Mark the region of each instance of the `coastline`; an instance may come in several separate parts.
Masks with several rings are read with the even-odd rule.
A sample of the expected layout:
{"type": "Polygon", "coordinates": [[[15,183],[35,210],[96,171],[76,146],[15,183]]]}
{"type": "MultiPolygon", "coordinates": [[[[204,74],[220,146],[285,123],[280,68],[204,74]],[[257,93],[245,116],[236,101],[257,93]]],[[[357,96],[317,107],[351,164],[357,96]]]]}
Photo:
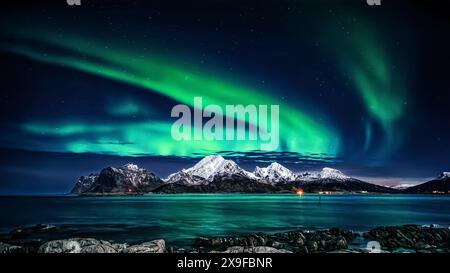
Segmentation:
{"type": "Polygon", "coordinates": [[[304,254],[311,253],[450,253],[450,228],[438,227],[434,225],[427,226],[411,225],[377,227],[364,232],[355,232],[351,230],[336,228],[311,230],[307,229],[301,229],[275,233],[252,233],[245,235],[232,235],[212,237],[199,237],[192,241],[191,247],[185,248],[175,245],[168,245],[163,238],[149,240],[138,244],[129,244],[121,242],[108,241],[94,238],[85,238],[81,237],[42,241],[33,241],[33,233],[50,232],[57,228],[51,225],[39,224],[33,226],[14,229],[9,234],[9,239],[3,237],[0,243],[0,253],[300,253],[304,254]]]}
{"type": "Polygon", "coordinates": [[[418,195],[364,194],[330,195],[306,194],[301,196],[294,194],[187,194],[148,194],[141,196],[132,195],[124,197],[83,197],[76,195],[38,197],[4,198],[3,223],[0,236],[0,252],[25,252],[29,253],[46,252],[57,252],[120,253],[126,250],[133,253],[150,252],[148,245],[160,245],[159,240],[164,241],[164,253],[216,252],[261,253],[271,252],[318,253],[340,252],[349,253],[368,253],[367,243],[371,241],[380,242],[382,252],[449,252],[450,234],[448,212],[450,198],[443,196],[418,195]],[[52,250],[38,250],[49,241],[52,250]],[[80,246],[75,249],[66,248],[66,244],[80,246]],[[443,226],[430,225],[436,223],[443,226]],[[434,217],[429,217],[431,211],[434,217]]]}

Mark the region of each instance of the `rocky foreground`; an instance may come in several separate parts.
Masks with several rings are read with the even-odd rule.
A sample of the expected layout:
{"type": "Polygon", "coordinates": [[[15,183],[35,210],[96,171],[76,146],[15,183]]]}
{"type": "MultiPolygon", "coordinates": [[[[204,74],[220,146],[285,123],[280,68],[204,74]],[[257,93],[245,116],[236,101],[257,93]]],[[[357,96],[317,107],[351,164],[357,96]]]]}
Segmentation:
{"type": "Polygon", "coordinates": [[[0,242],[0,253],[74,253],[163,253],[167,252],[164,240],[155,240],[136,245],[129,246],[126,244],[114,243],[107,241],[90,238],[71,238],[69,239],[49,241],[37,248],[29,246],[22,246],[12,245],[0,242]]]}
{"type": "Polygon", "coordinates": [[[273,234],[256,233],[243,236],[214,237],[210,238],[202,237],[196,239],[193,243],[191,248],[187,249],[172,247],[167,247],[165,241],[161,239],[144,242],[140,244],[133,245],[89,238],[73,238],[58,240],[50,240],[38,246],[25,243],[17,244],[18,240],[14,239],[17,233],[28,232],[50,227],[44,225],[38,225],[30,228],[14,230],[10,238],[4,242],[0,242],[0,253],[190,253],[329,253],[358,253],[373,252],[373,249],[368,249],[364,244],[370,241],[377,241],[381,247],[377,252],[407,252],[428,253],[441,252],[450,253],[450,228],[424,227],[413,225],[386,227],[378,227],[364,233],[356,233],[352,231],[335,228],[323,230],[298,230],[273,234]],[[355,241],[360,241],[360,246],[355,245],[355,241]]]}

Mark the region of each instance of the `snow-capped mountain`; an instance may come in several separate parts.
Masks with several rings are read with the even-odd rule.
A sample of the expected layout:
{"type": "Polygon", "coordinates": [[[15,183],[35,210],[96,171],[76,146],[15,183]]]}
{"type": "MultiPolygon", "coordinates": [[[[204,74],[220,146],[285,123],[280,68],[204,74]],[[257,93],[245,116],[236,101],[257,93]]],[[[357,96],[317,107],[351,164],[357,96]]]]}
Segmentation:
{"type": "Polygon", "coordinates": [[[398,190],[372,184],[352,178],[335,169],[329,168],[324,168],[320,171],[297,174],[280,164],[275,162],[266,167],[256,167],[253,173],[247,171],[238,166],[233,160],[227,160],[220,156],[207,156],[192,167],[170,175],[165,181],[166,183],[154,191],[158,193],[205,192],[292,192],[298,188],[302,188],[309,192],[319,192],[323,191],[338,192],[388,192],[393,193],[398,192],[398,190]]]}
{"type": "Polygon", "coordinates": [[[438,179],[443,180],[445,180],[450,179],[450,172],[442,172],[440,176],[439,175],[438,179]]]}
{"type": "Polygon", "coordinates": [[[307,181],[311,181],[327,179],[345,181],[351,178],[338,170],[330,168],[324,168],[319,172],[313,172],[297,174],[277,162],[272,163],[266,167],[256,167],[254,172],[248,172],[237,165],[234,161],[226,159],[218,155],[210,155],[201,160],[192,167],[187,169],[184,169],[168,176],[164,181],[168,183],[179,183],[187,185],[203,185],[211,183],[216,178],[226,176],[237,175],[260,182],[274,185],[282,183],[288,183],[298,180],[307,181]]]}
{"type": "Polygon", "coordinates": [[[215,155],[210,155],[212,156],[207,156],[200,161],[192,167],[182,171],[193,176],[198,176],[211,181],[213,177],[218,174],[242,174],[252,176],[252,174],[244,170],[237,165],[234,161],[225,159],[221,156],[215,155]]]}
{"type": "Polygon", "coordinates": [[[310,181],[324,179],[329,179],[341,181],[345,181],[351,179],[353,179],[352,178],[344,174],[341,171],[326,167],[319,172],[305,172],[297,175],[296,179],[304,181],[310,181]]]}
{"type": "Polygon", "coordinates": [[[126,169],[131,171],[135,171],[144,170],[143,168],[139,168],[137,165],[130,163],[127,164],[122,167],[122,169],[126,169]]]}
{"type": "Polygon", "coordinates": [[[296,176],[292,171],[278,163],[274,162],[275,163],[271,163],[268,167],[261,168],[256,166],[254,173],[253,173],[256,178],[260,180],[271,184],[282,183],[293,181],[296,179],[296,176]]]}
{"type": "Polygon", "coordinates": [[[91,174],[87,176],[81,176],[74,186],[72,190],[71,189],[71,193],[81,193],[88,192],[91,188],[92,186],[95,182],[98,177],[98,174],[91,174]]]}
{"type": "Polygon", "coordinates": [[[409,184],[405,183],[407,184],[400,184],[392,186],[390,187],[392,188],[400,190],[404,190],[411,187],[415,186],[415,184],[409,184]]]}
{"type": "Polygon", "coordinates": [[[127,164],[121,167],[109,167],[104,169],[98,174],[92,174],[88,176],[82,176],[75,185],[71,192],[80,194],[92,192],[99,193],[129,192],[136,193],[141,193],[148,192],[163,184],[162,180],[152,173],[133,164],[127,164]]]}
{"type": "Polygon", "coordinates": [[[255,178],[254,174],[244,170],[237,165],[234,161],[225,159],[221,156],[217,155],[211,155],[207,156],[201,160],[192,167],[173,174],[169,175],[165,181],[169,183],[179,182],[181,181],[185,184],[198,185],[207,184],[214,180],[215,177],[220,176],[242,175],[251,179],[255,178]]]}
{"type": "Polygon", "coordinates": [[[323,179],[329,179],[346,180],[352,178],[348,176],[343,174],[341,171],[335,169],[329,168],[328,169],[327,167],[322,169],[319,174],[319,177],[323,179]]]}
{"type": "Polygon", "coordinates": [[[183,171],[180,171],[169,175],[166,179],[162,179],[166,183],[178,183],[188,185],[199,185],[207,183],[207,181],[203,177],[195,176],[190,175],[190,174],[183,171]]]}
{"type": "Polygon", "coordinates": [[[408,188],[404,190],[405,193],[409,193],[432,194],[450,194],[450,172],[442,172],[438,177],[434,179],[424,183],[408,188]]]}
{"type": "MultiPolygon", "coordinates": [[[[159,193],[180,193],[191,192],[206,193],[225,192],[256,193],[293,192],[300,187],[307,192],[319,192],[323,191],[338,192],[388,192],[392,193],[399,192],[398,190],[375,185],[349,177],[338,170],[330,168],[324,168],[320,171],[316,172],[295,173],[282,165],[275,162],[266,167],[256,167],[254,172],[247,172],[232,160],[228,160],[218,155],[207,156],[191,167],[172,174],[163,180],[152,173],[133,164],[127,164],[119,168],[109,167],[104,169],[98,174],[92,174],[88,176],[82,176],[75,185],[72,192],[80,194],[89,193],[146,193],[150,192],[159,193]]],[[[442,177],[447,177],[449,173],[444,173],[442,177]]]]}

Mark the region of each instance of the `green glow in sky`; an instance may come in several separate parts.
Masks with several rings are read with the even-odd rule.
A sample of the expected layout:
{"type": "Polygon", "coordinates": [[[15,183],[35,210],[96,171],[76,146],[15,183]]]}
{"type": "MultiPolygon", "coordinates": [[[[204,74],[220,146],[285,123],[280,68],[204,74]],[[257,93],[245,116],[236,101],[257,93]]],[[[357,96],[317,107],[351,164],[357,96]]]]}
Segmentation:
{"type": "Polygon", "coordinates": [[[384,139],[375,156],[381,158],[394,151],[399,145],[401,141],[401,127],[397,126],[399,121],[404,117],[408,98],[404,79],[405,71],[404,64],[399,62],[399,56],[395,56],[392,46],[388,47],[387,41],[376,32],[376,27],[358,21],[343,28],[331,28],[324,40],[325,48],[336,60],[343,73],[341,75],[347,79],[359,96],[368,114],[368,118],[364,127],[366,136],[363,150],[366,151],[370,146],[373,139],[373,128],[374,124],[382,130],[384,139]]]}
{"type": "Polygon", "coordinates": [[[389,58],[381,47],[380,42],[375,40],[371,40],[369,35],[365,34],[365,39],[358,40],[352,44],[356,47],[352,50],[357,54],[358,61],[354,62],[346,62],[346,67],[353,79],[355,86],[363,99],[367,109],[371,115],[383,125],[387,125],[394,122],[401,117],[404,112],[404,103],[406,99],[405,90],[396,84],[397,79],[395,73],[392,69],[393,65],[389,62],[389,58]]]}
{"type": "Polygon", "coordinates": [[[77,153],[91,153],[112,154],[124,156],[131,156],[146,155],[150,150],[154,154],[166,156],[172,155],[183,156],[190,156],[193,152],[201,154],[207,154],[219,151],[253,151],[259,149],[260,141],[196,141],[194,140],[179,142],[173,140],[170,134],[170,129],[173,123],[161,121],[149,120],[147,121],[107,124],[103,122],[101,124],[95,123],[87,123],[65,122],[60,124],[56,123],[27,123],[22,125],[23,130],[36,135],[63,137],[71,140],[66,142],[61,149],[77,153]]]}
{"type": "MultiPolygon", "coordinates": [[[[125,49],[107,47],[100,42],[84,37],[65,35],[63,39],[49,32],[36,30],[19,32],[23,37],[34,42],[18,42],[13,45],[2,46],[3,49],[28,57],[37,61],[58,65],[129,84],[169,97],[177,102],[193,106],[194,96],[202,96],[204,104],[216,104],[220,106],[242,104],[269,105],[280,104],[280,142],[279,151],[284,151],[308,154],[325,154],[335,156],[339,153],[340,137],[331,125],[314,118],[314,113],[307,113],[296,107],[275,97],[277,90],[258,90],[222,79],[216,74],[208,72],[195,72],[187,67],[165,60],[156,54],[152,56],[144,55],[125,49]]],[[[144,123],[130,123],[117,125],[95,124],[86,121],[72,122],[38,121],[24,124],[23,129],[32,134],[48,134],[67,139],[64,149],[70,152],[80,152],[103,153],[122,155],[187,155],[200,152],[211,153],[221,151],[252,151],[260,149],[259,141],[189,141],[177,142],[171,138],[170,127],[173,121],[167,112],[168,120],[150,120],[144,123]]],[[[116,115],[139,114],[139,105],[128,102],[114,110],[116,115]]],[[[361,75],[359,83],[366,86],[364,93],[368,100],[373,96],[371,92],[373,82],[361,75]]],[[[394,113],[381,113],[375,101],[371,103],[375,113],[380,112],[381,116],[389,118],[394,113]]],[[[46,149],[52,149],[50,144],[46,149]]]]}

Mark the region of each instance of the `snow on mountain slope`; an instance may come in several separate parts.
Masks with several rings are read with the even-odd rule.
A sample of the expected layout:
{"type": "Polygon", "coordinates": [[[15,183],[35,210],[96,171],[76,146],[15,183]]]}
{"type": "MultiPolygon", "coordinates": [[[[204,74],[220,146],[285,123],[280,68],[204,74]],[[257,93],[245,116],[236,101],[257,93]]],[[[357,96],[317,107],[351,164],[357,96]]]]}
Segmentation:
{"type": "MultiPolygon", "coordinates": [[[[324,168],[320,171],[300,173],[295,173],[282,165],[275,162],[266,167],[256,167],[253,173],[243,169],[234,162],[217,155],[211,155],[202,159],[193,166],[169,175],[167,179],[162,180],[154,174],[132,163],[121,167],[106,167],[100,173],[80,177],[71,192],[80,194],[89,193],[147,193],[151,192],[170,193],[195,192],[201,193],[214,192],[247,192],[256,193],[279,192],[292,192],[296,187],[301,187],[307,192],[317,192],[326,190],[348,192],[381,192],[394,193],[398,191],[351,178],[338,170],[330,168],[324,168]]],[[[429,188],[444,192],[448,191],[450,173],[444,172],[439,179],[425,183],[426,190],[419,189],[419,192],[430,192],[429,188]]]]}
{"type": "Polygon", "coordinates": [[[210,179],[215,175],[219,173],[239,173],[243,171],[234,161],[225,159],[221,156],[211,155],[212,156],[207,156],[200,161],[192,167],[187,169],[183,170],[184,172],[194,176],[198,176],[206,179],[210,179]]]}
{"type": "Polygon", "coordinates": [[[344,181],[352,178],[344,174],[341,171],[326,167],[319,172],[307,172],[296,175],[298,180],[303,180],[310,181],[322,179],[331,179],[340,181],[344,181]]]}
{"type": "Polygon", "coordinates": [[[253,174],[259,179],[267,182],[272,184],[276,183],[285,182],[295,181],[296,176],[292,171],[278,163],[274,162],[269,165],[269,166],[264,168],[256,167],[254,172],[253,174]]]}
{"type": "Polygon", "coordinates": [[[334,179],[343,180],[350,179],[350,177],[345,175],[340,171],[335,169],[329,168],[325,167],[327,168],[323,168],[321,172],[319,174],[320,178],[325,179],[334,179]]]}
{"type": "Polygon", "coordinates": [[[215,177],[222,176],[240,175],[247,178],[260,182],[274,185],[292,182],[297,180],[302,181],[329,180],[346,181],[352,178],[342,173],[341,171],[327,167],[318,172],[308,172],[297,174],[280,164],[275,162],[266,167],[256,167],[253,173],[245,170],[238,166],[234,161],[226,159],[219,155],[210,155],[202,159],[192,167],[169,175],[164,181],[167,183],[179,183],[187,185],[206,185],[213,181],[215,177]]]}
{"type": "Polygon", "coordinates": [[[437,178],[442,180],[449,179],[450,177],[450,172],[442,172],[440,176],[437,178]]]}
{"type": "Polygon", "coordinates": [[[71,192],[74,193],[99,192],[140,192],[138,193],[148,192],[163,184],[163,181],[154,174],[143,168],[139,168],[136,164],[127,164],[120,167],[109,167],[102,169],[99,174],[92,174],[88,176],[82,176],[75,185],[71,192]]]}
{"type": "Polygon", "coordinates": [[[415,186],[415,184],[411,184],[403,183],[405,184],[400,184],[392,186],[390,187],[398,190],[402,190],[415,186]]]}
{"type": "Polygon", "coordinates": [[[169,183],[173,182],[177,182],[182,178],[184,184],[193,184],[191,185],[207,184],[213,180],[215,176],[220,175],[228,175],[239,174],[247,177],[252,179],[256,179],[254,174],[246,171],[239,167],[234,161],[225,159],[221,156],[217,155],[211,155],[204,158],[192,167],[170,175],[168,177],[165,181],[169,183]]]}

